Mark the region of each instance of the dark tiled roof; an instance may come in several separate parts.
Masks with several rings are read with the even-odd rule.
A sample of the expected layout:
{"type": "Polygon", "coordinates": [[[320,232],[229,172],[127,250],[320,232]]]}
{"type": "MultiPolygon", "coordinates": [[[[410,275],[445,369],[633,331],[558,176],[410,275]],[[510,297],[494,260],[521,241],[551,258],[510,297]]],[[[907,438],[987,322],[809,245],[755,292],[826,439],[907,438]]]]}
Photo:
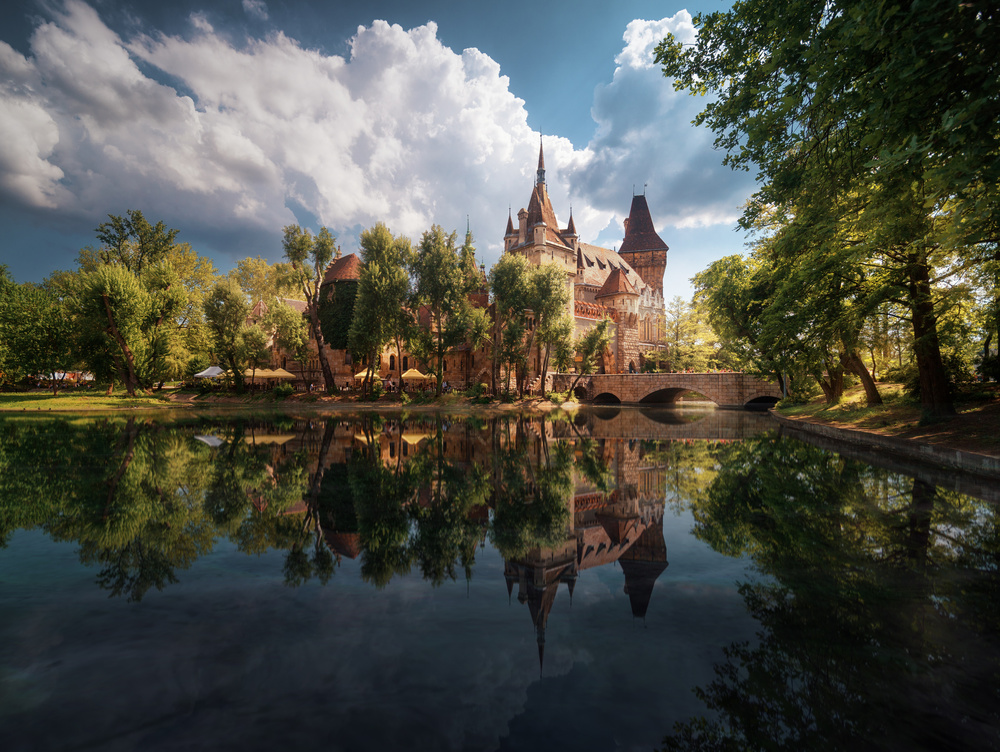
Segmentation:
{"type": "Polygon", "coordinates": [[[621,268],[615,268],[608,277],[595,297],[600,298],[619,294],[626,294],[637,295],[636,289],[630,282],[621,268]]]}
{"type": "Polygon", "coordinates": [[[360,258],[356,254],[352,253],[333,260],[327,268],[324,275],[323,284],[346,280],[357,280],[360,278],[361,264],[360,258]]]}
{"type": "Polygon", "coordinates": [[[650,214],[645,195],[640,195],[633,198],[623,243],[618,253],[624,253],[655,250],[667,251],[669,248],[656,232],[650,214]]]}
{"type": "Polygon", "coordinates": [[[507,227],[505,233],[505,237],[511,236],[511,235],[515,234],[514,228],[512,222],[512,218],[509,212],[507,227]]]}

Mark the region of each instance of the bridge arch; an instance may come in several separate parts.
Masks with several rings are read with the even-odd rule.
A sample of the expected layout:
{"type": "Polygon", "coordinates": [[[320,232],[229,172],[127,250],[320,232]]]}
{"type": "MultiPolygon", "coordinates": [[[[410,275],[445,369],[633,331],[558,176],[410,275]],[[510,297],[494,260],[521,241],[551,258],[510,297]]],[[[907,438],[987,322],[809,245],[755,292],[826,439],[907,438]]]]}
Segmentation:
{"type": "Polygon", "coordinates": [[[620,405],[622,402],[621,398],[617,395],[609,391],[605,391],[591,397],[589,401],[594,404],[611,405],[620,405]]]}
{"type": "Polygon", "coordinates": [[[696,394],[705,400],[712,401],[709,397],[685,388],[672,387],[660,389],[651,392],[640,399],[638,404],[647,405],[653,404],[670,405],[677,404],[680,398],[685,394],[696,394]]]}

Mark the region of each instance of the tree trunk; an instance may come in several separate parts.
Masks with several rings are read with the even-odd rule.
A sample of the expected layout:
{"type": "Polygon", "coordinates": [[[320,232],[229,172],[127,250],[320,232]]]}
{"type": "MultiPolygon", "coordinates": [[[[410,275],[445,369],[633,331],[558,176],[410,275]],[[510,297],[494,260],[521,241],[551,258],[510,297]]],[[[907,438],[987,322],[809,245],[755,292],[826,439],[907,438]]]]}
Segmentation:
{"type": "Polygon", "coordinates": [[[841,362],[846,369],[859,377],[865,390],[866,396],[866,403],[869,407],[883,404],[883,401],[878,391],[874,381],[860,357],[854,349],[841,354],[840,358],[841,362]]]}
{"type": "Polygon", "coordinates": [[[335,380],[333,372],[325,352],[327,347],[321,331],[318,315],[318,307],[315,301],[310,299],[307,294],[309,319],[314,338],[317,344],[317,353],[324,380],[325,389],[328,394],[332,393],[335,386],[335,380]]]}
{"type": "Polygon", "coordinates": [[[108,320],[108,332],[115,340],[121,350],[125,360],[124,367],[122,371],[122,380],[129,396],[135,396],[135,392],[138,385],[138,379],[135,373],[133,353],[117,327],[107,294],[101,294],[108,320]]]}
{"type": "Polygon", "coordinates": [[[540,385],[540,392],[542,399],[546,398],[546,380],[548,368],[551,344],[546,342],[546,347],[542,365],[540,385]]]}
{"type": "Polygon", "coordinates": [[[908,268],[908,284],[914,336],[914,350],[916,357],[920,389],[921,406],[926,416],[934,418],[950,417],[956,414],[940,349],[928,269],[925,255],[913,253],[908,268]]]}

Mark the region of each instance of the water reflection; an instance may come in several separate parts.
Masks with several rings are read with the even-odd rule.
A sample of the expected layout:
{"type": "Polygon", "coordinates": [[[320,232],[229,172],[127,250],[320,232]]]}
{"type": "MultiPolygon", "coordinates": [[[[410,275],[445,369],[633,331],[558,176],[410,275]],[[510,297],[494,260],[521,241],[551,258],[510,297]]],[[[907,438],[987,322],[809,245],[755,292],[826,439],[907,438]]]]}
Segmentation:
{"type": "MultiPolygon", "coordinates": [[[[428,671],[474,676],[489,646],[499,661],[523,639],[531,646],[532,680],[559,681],[559,691],[516,703],[476,745],[494,749],[503,733],[530,747],[549,708],[602,704],[631,719],[628,745],[664,744],[671,749],[993,748],[997,744],[1000,529],[994,505],[929,482],[781,437],[765,416],[743,413],[616,410],[580,413],[574,418],[368,415],[365,419],[315,416],[247,417],[167,422],[138,418],[9,420],[0,422],[0,547],[22,530],[38,529],[55,542],[68,542],[92,581],[137,620],[207,577],[195,565],[226,550],[272,571],[310,611],[285,629],[334,620],[317,596],[342,597],[341,639],[358,630],[356,650],[371,650],[370,631],[390,630],[393,641],[411,640],[430,666],[411,676],[383,667],[399,683],[416,688],[397,699],[402,706],[420,708],[428,671]],[[493,610],[452,612],[428,634],[402,611],[390,627],[364,614],[394,584],[438,593],[454,581],[470,595],[474,579],[492,599],[505,591],[516,621],[503,628],[493,610]],[[660,602],[666,614],[649,644],[621,627],[576,636],[594,617],[585,604],[569,611],[575,594],[596,598],[595,581],[617,594],[609,606],[638,630],[660,602]],[[752,564],[751,571],[698,580],[692,564],[707,556],[752,564]],[[737,587],[751,627],[734,628],[720,605],[737,587]],[[457,661],[464,639],[480,663],[457,661]],[[695,617],[710,625],[694,631],[681,628],[695,617]],[[675,530],[690,519],[693,538],[675,530]],[[699,702],[681,701],[694,686],[699,702]]],[[[581,717],[578,750],[614,738],[581,717]]],[[[501,671],[493,665],[481,690],[492,707],[526,691],[498,696],[490,689],[501,671]]],[[[15,659],[0,655],[0,696],[8,696],[15,659]]],[[[20,636],[31,630],[9,615],[0,634],[20,636]]],[[[466,722],[456,738],[468,741],[476,704],[466,722]]],[[[461,749],[468,743],[437,739],[433,746],[461,749]]],[[[385,716],[378,716],[365,733],[378,735],[385,716]]],[[[375,673],[380,643],[363,670],[375,673]]]]}
{"type": "Polygon", "coordinates": [[[767,579],[740,585],[747,608],[761,626],[759,643],[733,642],[715,669],[716,679],[696,692],[718,716],[680,722],[666,741],[666,749],[997,749],[1000,689],[997,637],[1000,632],[1000,533],[996,508],[916,479],[893,474],[796,442],[756,438],[728,447],[719,457],[719,471],[695,507],[696,535],[729,556],[750,556],[767,579]]]}

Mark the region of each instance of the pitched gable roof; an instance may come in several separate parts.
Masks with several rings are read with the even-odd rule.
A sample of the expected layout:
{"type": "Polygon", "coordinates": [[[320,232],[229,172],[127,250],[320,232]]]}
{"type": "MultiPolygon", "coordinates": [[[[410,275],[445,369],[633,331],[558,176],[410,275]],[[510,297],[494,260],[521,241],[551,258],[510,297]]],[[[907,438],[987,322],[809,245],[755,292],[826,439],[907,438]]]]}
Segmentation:
{"type": "Polygon", "coordinates": [[[623,294],[638,295],[636,289],[630,282],[621,268],[615,268],[609,275],[596,296],[598,298],[612,296],[618,294],[623,294]]]}

